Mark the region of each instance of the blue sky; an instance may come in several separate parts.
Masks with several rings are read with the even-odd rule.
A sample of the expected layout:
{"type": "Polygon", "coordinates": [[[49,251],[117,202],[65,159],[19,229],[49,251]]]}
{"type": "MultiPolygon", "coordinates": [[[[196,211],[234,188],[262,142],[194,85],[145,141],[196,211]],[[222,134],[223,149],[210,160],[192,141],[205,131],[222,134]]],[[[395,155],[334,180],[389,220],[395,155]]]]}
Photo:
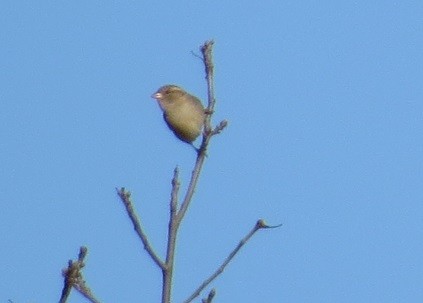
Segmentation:
{"type": "MultiPolygon", "coordinates": [[[[58,302],[62,285],[60,273],[69,258],[75,258],[80,245],[89,246],[85,279],[102,302],[159,302],[161,275],[138,241],[115,193],[115,187],[125,186],[133,193],[134,203],[157,252],[164,253],[170,183],[174,167],[179,164],[183,189],[187,184],[195,157],[191,147],[178,141],[164,124],[158,106],[150,96],[162,84],[179,84],[205,101],[206,92],[202,62],[192,55],[205,40],[215,39],[216,91],[217,102],[214,122],[229,119],[229,127],[213,141],[190,211],[182,225],[176,263],[174,302],[181,302],[221,261],[260,217],[270,224],[284,223],[282,228],[259,232],[213,285],[217,290],[216,302],[422,302],[423,248],[423,138],[423,3],[419,1],[226,1],[207,2],[77,1],[1,1],[0,6],[0,188],[1,198],[0,302],[58,302]]],[[[71,295],[70,303],[86,302],[77,294],[71,295]]]]}

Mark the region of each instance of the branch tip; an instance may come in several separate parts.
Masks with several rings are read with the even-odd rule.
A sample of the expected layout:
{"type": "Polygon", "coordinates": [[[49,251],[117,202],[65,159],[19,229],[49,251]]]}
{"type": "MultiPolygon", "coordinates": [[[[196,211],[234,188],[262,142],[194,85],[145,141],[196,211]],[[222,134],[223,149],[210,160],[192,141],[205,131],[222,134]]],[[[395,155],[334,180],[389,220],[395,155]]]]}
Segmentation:
{"type": "Polygon", "coordinates": [[[216,293],[216,290],[213,288],[209,293],[207,298],[202,299],[202,302],[205,303],[211,303],[216,293]]]}
{"type": "Polygon", "coordinates": [[[214,40],[212,39],[207,41],[201,46],[201,48],[200,49],[203,54],[207,52],[210,52],[212,47],[213,47],[214,43],[214,40]]]}
{"type": "Polygon", "coordinates": [[[263,219],[259,219],[256,224],[256,228],[259,229],[260,229],[277,228],[282,226],[283,225],[282,223],[277,225],[268,225],[263,219]]]}
{"type": "Polygon", "coordinates": [[[228,125],[228,121],[226,120],[222,120],[215,128],[212,132],[212,135],[220,134],[227,126],[228,125]]]}
{"type": "Polygon", "coordinates": [[[207,299],[208,301],[208,303],[210,303],[212,299],[213,299],[216,294],[216,290],[213,288],[210,292],[207,299]]]}
{"type": "Polygon", "coordinates": [[[80,248],[79,257],[78,255],[78,259],[81,263],[83,261],[87,254],[88,250],[86,246],[81,246],[80,248]]]}
{"type": "Polygon", "coordinates": [[[119,196],[123,199],[129,199],[131,197],[131,193],[130,191],[126,191],[126,188],[125,187],[121,187],[120,189],[116,187],[116,191],[119,196]]]}
{"type": "Polygon", "coordinates": [[[179,168],[177,165],[174,170],[174,172],[172,180],[172,185],[174,186],[179,185],[179,168]]]}

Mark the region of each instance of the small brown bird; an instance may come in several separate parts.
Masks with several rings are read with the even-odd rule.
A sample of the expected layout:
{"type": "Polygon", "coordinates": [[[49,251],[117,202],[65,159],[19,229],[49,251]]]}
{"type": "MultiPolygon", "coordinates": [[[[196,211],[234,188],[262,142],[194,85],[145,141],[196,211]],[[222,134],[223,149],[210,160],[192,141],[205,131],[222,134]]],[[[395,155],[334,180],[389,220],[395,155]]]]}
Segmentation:
{"type": "Polygon", "coordinates": [[[175,85],[166,85],[159,88],[151,97],[157,100],[160,107],[163,112],[164,119],[168,126],[180,140],[190,144],[200,135],[203,127],[205,116],[205,111],[203,106],[198,98],[188,93],[181,88],[175,85]]]}

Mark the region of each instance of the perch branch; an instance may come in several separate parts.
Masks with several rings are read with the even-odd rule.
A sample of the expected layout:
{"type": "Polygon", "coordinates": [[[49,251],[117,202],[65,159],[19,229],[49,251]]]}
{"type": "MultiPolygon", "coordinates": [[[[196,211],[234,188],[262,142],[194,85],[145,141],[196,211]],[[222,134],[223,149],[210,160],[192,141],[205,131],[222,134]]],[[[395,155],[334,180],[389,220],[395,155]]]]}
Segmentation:
{"type": "Polygon", "coordinates": [[[206,109],[206,116],[204,124],[204,130],[201,144],[198,153],[196,161],[185,197],[179,210],[177,216],[177,227],[180,224],[188,208],[195,190],[202,167],[207,154],[206,153],[209,142],[212,137],[222,131],[227,125],[227,120],[222,121],[216,128],[216,131],[212,130],[211,121],[211,117],[214,112],[215,103],[214,82],[214,73],[213,54],[212,54],[214,42],[215,41],[211,40],[205,42],[201,47],[202,58],[205,68],[207,87],[208,105],[206,109]]]}
{"type": "MultiPolygon", "coordinates": [[[[163,279],[162,298],[162,303],[169,303],[171,299],[172,278],[177,235],[179,227],[189,207],[207,154],[206,152],[210,140],[215,134],[219,133],[226,126],[227,122],[221,123],[216,129],[221,129],[215,132],[212,130],[211,123],[211,116],[214,111],[215,102],[214,91],[214,69],[212,53],[214,41],[206,41],[201,48],[202,58],[205,68],[208,97],[208,105],[205,111],[206,115],[204,123],[204,130],[201,145],[197,152],[197,156],[196,161],[186,193],[179,210],[175,213],[171,212],[171,216],[169,221],[168,240],[165,266],[162,270],[163,279]]],[[[172,191],[171,208],[176,205],[172,201],[174,198],[173,191],[177,191],[174,186],[172,191]]]]}

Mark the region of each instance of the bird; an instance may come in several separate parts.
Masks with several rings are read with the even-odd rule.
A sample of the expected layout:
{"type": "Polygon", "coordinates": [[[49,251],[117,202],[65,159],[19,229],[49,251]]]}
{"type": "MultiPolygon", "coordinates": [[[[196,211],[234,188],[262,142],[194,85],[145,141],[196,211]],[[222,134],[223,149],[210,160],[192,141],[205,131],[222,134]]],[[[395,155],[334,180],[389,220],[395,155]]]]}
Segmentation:
{"type": "Polygon", "coordinates": [[[159,106],[163,113],[163,117],[167,125],[180,140],[194,146],[192,143],[201,133],[203,128],[205,117],[205,110],[200,100],[196,97],[188,93],[183,89],[176,85],[169,84],[161,87],[154,93],[153,93],[151,97],[157,100],[159,106]]]}

